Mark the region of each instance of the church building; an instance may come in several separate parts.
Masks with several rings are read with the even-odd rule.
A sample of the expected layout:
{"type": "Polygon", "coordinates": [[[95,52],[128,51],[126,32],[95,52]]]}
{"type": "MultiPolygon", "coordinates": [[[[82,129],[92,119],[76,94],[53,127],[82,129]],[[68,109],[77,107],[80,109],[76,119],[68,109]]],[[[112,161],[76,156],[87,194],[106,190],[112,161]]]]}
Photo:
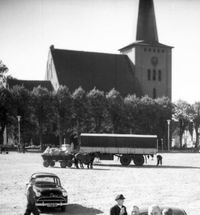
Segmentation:
{"type": "Polygon", "coordinates": [[[159,42],[153,0],[139,0],[139,7],[137,25],[136,41],[124,47],[119,49],[120,53],[118,54],[114,54],[91,52],[86,52],[82,51],[57,49],[52,45],[49,51],[46,72],[46,80],[51,82],[52,85],[55,91],[62,85],[66,85],[71,92],[81,86],[84,90],[89,91],[95,87],[100,90],[107,92],[114,88],[124,96],[128,94],[135,94],[138,96],[142,96],[147,95],[154,98],[165,96],[171,98],[171,57],[172,47],[159,42]]]}

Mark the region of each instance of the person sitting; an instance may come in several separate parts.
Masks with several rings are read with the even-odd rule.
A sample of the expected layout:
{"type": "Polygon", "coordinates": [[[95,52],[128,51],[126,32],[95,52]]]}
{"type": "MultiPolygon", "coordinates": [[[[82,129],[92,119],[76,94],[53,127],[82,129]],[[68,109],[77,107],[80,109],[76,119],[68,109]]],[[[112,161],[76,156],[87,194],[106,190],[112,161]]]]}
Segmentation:
{"type": "Polygon", "coordinates": [[[166,208],[168,209],[163,209],[162,214],[163,215],[173,215],[173,210],[170,208],[166,208]]]}
{"type": "Polygon", "coordinates": [[[131,215],[139,215],[140,211],[139,213],[139,207],[134,205],[132,211],[131,210],[131,215]]]}
{"type": "Polygon", "coordinates": [[[115,200],[117,203],[117,205],[113,206],[110,210],[110,215],[127,215],[126,207],[123,205],[125,197],[121,194],[119,195],[117,195],[115,199],[115,200]]]}
{"type": "Polygon", "coordinates": [[[153,205],[149,207],[148,210],[148,215],[162,215],[161,212],[161,210],[159,206],[157,205],[153,205]]]}

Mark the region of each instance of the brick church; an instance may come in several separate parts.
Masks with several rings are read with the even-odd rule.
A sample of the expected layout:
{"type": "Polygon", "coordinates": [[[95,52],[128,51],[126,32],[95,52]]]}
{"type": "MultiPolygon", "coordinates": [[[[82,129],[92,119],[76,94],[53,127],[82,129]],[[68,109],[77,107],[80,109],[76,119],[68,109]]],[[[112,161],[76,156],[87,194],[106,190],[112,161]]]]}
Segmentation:
{"type": "Polygon", "coordinates": [[[89,91],[95,87],[100,90],[107,92],[114,88],[120,92],[124,97],[128,94],[135,94],[139,96],[147,95],[153,98],[165,96],[169,97],[171,100],[171,57],[172,47],[159,42],[158,37],[153,0],[139,0],[139,7],[137,25],[136,41],[126,46],[119,49],[120,54],[115,54],[91,52],[72,50],[57,49],[52,45],[49,50],[46,70],[45,81],[40,81],[8,80],[8,86],[21,85],[30,89],[39,85],[56,90],[62,85],[66,85],[72,93],[76,89],[81,86],[84,90],[89,91]]]}

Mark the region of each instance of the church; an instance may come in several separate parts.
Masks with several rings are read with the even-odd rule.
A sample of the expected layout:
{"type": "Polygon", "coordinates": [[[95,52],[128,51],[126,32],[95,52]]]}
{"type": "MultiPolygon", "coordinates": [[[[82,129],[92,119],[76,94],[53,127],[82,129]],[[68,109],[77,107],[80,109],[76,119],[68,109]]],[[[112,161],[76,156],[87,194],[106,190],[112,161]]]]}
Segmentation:
{"type": "Polygon", "coordinates": [[[155,12],[153,0],[140,0],[139,5],[136,35],[136,40],[132,43],[119,49],[119,54],[102,53],[71,50],[58,49],[51,45],[49,50],[45,77],[45,81],[34,81],[10,79],[7,84],[10,88],[16,85],[22,85],[31,90],[39,85],[46,87],[51,90],[57,90],[62,85],[68,87],[71,92],[81,86],[87,92],[91,90],[95,87],[100,90],[107,92],[114,88],[121,93],[122,97],[131,94],[135,94],[139,97],[146,95],[152,98],[156,98],[165,96],[171,98],[171,93],[172,89],[171,84],[171,69],[172,47],[159,42],[158,37],[155,12]]]}
{"type": "Polygon", "coordinates": [[[100,90],[107,92],[114,88],[124,96],[128,94],[135,94],[140,97],[141,96],[147,95],[154,98],[165,96],[169,97],[171,100],[171,57],[172,47],[159,42],[158,37],[155,13],[153,0],[139,0],[139,7],[137,25],[136,41],[126,46],[119,49],[119,54],[100,53],[58,49],[52,45],[49,50],[46,73],[46,80],[51,81],[54,89],[57,90],[60,85],[67,85],[71,92],[72,92],[80,86],[85,90],[89,91],[95,87],[100,90]]]}

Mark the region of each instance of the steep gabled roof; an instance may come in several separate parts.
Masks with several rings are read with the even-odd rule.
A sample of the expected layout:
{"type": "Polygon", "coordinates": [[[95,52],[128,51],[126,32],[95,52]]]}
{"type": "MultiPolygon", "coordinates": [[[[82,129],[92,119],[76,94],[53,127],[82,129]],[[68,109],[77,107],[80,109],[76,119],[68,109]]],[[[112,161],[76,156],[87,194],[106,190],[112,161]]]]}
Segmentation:
{"type": "Polygon", "coordinates": [[[114,88],[119,91],[122,95],[126,95],[130,93],[135,93],[134,67],[129,59],[126,55],[112,54],[100,53],[79,51],[69,50],[56,49],[53,47],[50,48],[56,70],[59,84],[62,85],[66,85],[70,90],[72,92],[80,86],[85,90],[88,91],[92,90],[95,87],[100,90],[107,92],[114,88]]]}
{"type": "Polygon", "coordinates": [[[40,87],[46,88],[51,91],[53,90],[53,87],[50,81],[33,80],[24,80],[12,79],[8,79],[7,82],[8,87],[11,88],[12,88],[17,85],[20,86],[22,86],[27,89],[31,91],[35,87],[42,86],[40,87]]]}

